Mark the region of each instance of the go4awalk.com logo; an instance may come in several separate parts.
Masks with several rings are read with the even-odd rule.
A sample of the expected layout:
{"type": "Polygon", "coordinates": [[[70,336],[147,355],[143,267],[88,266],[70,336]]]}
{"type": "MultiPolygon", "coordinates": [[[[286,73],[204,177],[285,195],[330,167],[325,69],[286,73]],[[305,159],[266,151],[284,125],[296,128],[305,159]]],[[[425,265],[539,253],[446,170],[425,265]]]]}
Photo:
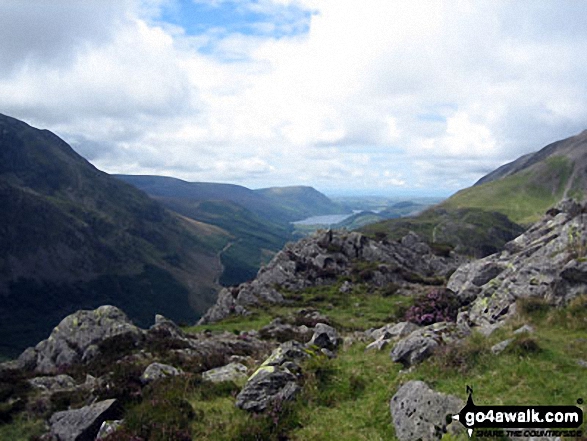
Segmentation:
{"type": "MultiPolygon", "coordinates": [[[[470,437],[475,432],[476,437],[486,437],[519,436],[523,437],[544,436],[556,436],[582,437],[582,431],[578,429],[583,423],[583,410],[576,406],[545,406],[541,405],[523,406],[478,406],[474,404],[472,395],[473,389],[467,386],[468,399],[465,407],[456,415],[451,417],[465,426],[470,437]]],[[[584,401],[580,399],[576,402],[581,405],[584,401]]]]}

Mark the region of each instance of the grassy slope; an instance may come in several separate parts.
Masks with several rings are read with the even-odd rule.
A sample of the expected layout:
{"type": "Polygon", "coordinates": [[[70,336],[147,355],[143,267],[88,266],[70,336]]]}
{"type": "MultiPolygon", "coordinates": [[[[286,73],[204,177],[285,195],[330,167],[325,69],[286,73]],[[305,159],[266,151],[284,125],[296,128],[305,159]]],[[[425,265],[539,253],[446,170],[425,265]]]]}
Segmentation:
{"type": "MultiPolygon", "coordinates": [[[[295,405],[282,409],[282,419],[268,419],[262,422],[235,408],[233,400],[229,395],[218,396],[208,401],[190,400],[195,408],[203,414],[202,422],[193,422],[194,439],[226,440],[253,439],[255,433],[263,439],[278,439],[279,434],[286,434],[291,440],[394,440],[388,402],[401,384],[412,379],[423,380],[438,391],[456,395],[466,400],[466,385],[474,387],[476,404],[545,405],[572,405],[587,392],[587,377],[582,367],[577,364],[577,359],[587,358],[587,347],[582,343],[587,333],[587,320],[584,312],[587,305],[587,298],[582,298],[563,310],[543,309],[537,312],[523,313],[517,319],[487,338],[475,333],[461,345],[449,350],[444,349],[435,356],[408,373],[402,372],[400,365],[391,362],[388,350],[365,352],[365,343],[355,343],[342,349],[336,359],[311,361],[306,368],[304,390],[295,405]],[[518,336],[507,350],[498,356],[492,355],[489,349],[492,345],[512,336],[514,330],[524,323],[530,323],[537,331],[530,336],[518,336]],[[253,435],[249,438],[243,437],[246,430],[253,435]]],[[[379,320],[366,319],[367,311],[354,311],[354,299],[348,304],[335,304],[334,309],[325,308],[326,304],[315,304],[322,312],[334,316],[357,317],[365,327],[381,324],[379,320]]],[[[247,329],[252,326],[261,326],[267,320],[242,319],[240,324],[234,318],[224,329],[247,329]]],[[[390,296],[390,312],[394,300],[404,304],[404,298],[390,296]]],[[[334,288],[329,293],[338,297],[334,288]]],[[[216,329],[224,328],[223,324],[217,324],[216,329]]]]}
{"type": "Polygon", "coordinates": [[[522,171],[508,177],[477,186],[470,187],[460,191],[439,206],[448,209],[471,207],[503,213],[516,223],[527,225],[536,221],[542,216],[544,212],[562,198],[573,170],[573,163],[567,158],[560,156],[554,156],[545,160],[541,167],[535,171],[522,171]]]}

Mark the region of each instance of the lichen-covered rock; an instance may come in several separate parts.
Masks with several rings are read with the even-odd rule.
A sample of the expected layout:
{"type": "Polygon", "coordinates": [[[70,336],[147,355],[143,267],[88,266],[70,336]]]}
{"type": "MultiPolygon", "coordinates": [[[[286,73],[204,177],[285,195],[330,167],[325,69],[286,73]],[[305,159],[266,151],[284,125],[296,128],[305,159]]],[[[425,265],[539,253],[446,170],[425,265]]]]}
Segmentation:
{"type": "Polygon", "coordinates": [[[115,419],[119,416],[120,412],[115,399],[110,399],[87,406],[80,409],[58,412],[52,415],[49,421],[51,428],[49,433],[59,441],[94,441],[103,422],[107,420],[115,419]]]}
{"type": "Polygon", "coordinates": [[[242,380],[247,378],[247,374],[248,370],[246,366],[240,363],[233,362],[228,364],[228,365],[212,369],[202,373],[202,378],[207,381],[210,381],[215,383],[231,381],[237,381],[242,380]]]}
{"type": "Polygon", "coordinates": [[[145,384],[164,378],[172,376],[177,376],[183,373],[181,370],[169,365],[164,364],[155,362],[148,366],[140,377],[141,381],[145,384]]]}
{"type": "Polygon", "coordinates": [[[296,376],[288,370],[280,367],[272,366],[263,366],[256,371],[238,395],[236,399],[236,406],[247,411],[259,413],[263,412],[272,406],[277,406],[286,401],[293,399],[300,388],[297,382],[296,376]]]}
{"type": "Polygon", "coordinates": [[[40,373],[56,373],[58,369],[80,363],[89,361],[98,355],[97,348],[98,344],[109,338],[120,337],[126,338],[131,342],[138,343],[143,337],[143,331],[134,325],[122,311],[116,307],[106,305],[92,311],[82,310],[68,316],[61,321],[54,329],[48,339],[40,342],[33,348],[29,348],[17,359],[21,368],[27,370],[34,370],[40,373]]]}
{"type": "Polygon", "coordinates": [[[554,208],[548,211],[546,216],[521,235],[506,245],[503,251],[480,260],[463,265],[452,275],[448,282],[448,288],[454,291],[464,303],[470,302],[469,319],[470,324],[476,326],[487,326],[504,320],[512,314],[517,300],[531,297],[543,299],[554,306],[562,306],[577,296],[587,291],[587,220],[587,205],[580,205],[573,201],[565,200],[554,208]]]}
{"type": "Polygon", "coordinates": [[[283,401],[292,400],[300,388],[297,375],[301,372],[301,362],[310,357],[311,351],[299,342],[291,341],[278,346],[249,379],[237,397],[236,404],[239,408],[254,412],[263,412],[271,406],[279,406],[283,401]]]}
{"type": "Polygon", "coordinates": [[[450,421],[449,415],[458,414],[465,404],[457,397],[438,393],[431,389],[423,381],[411,381],[401,386],[390,402],[391,415],[397,438],[401,441],[433,441],[441,439],[447,430],[447,426],[450,421]]]}

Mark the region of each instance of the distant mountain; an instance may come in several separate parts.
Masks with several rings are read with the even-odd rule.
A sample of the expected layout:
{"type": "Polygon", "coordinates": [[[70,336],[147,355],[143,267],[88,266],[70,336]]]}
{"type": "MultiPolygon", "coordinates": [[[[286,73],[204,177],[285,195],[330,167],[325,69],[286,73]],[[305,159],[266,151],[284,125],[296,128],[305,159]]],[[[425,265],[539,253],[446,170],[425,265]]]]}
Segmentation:
{"type": "Polygon", "coordinates": [[[194,322],[214,301],[218,286],[216,282],[222,269],[218,257],[218,251],[229,242],[229,234],[219,228],[172,214],[139,190],[98,170],[76,153],[61,139],[49,131],[36,129],[15,119],[0,114],[0,299],[0,354],[14,354],[43,337],[66,315],[81,308],[94,308],[103,304],[111,304],[121,307],[135,322],[149,325],[157,312],[184,322],[194,322]]]}
{"type": "Polygon", "coordinates": [[[441,204],[445,209],[456,208],[473,207],[500,212],[508,216],[511,220],[521,224],[527,225],[538,220],[546,210],[564,198],[571,197],[580,201],[585,199],[587,188],[587,130],[578,135],[553,143],[534,153],[525,155],[510,163],[504,165],[479,180],[474,186],[460,191],[441,204]]]}
{"type": "Polygon", "coordinates": [[[273,187],[255,190],[256,193],[262,195],[271,201],[278,207],[288,214],[291,220],[300,220],[312,216],[334,214],[342,214],[346,212],[344,207],[332,201],[326,196],[312,187],[304,186],[289,186],[287,187],[273,187]]]}

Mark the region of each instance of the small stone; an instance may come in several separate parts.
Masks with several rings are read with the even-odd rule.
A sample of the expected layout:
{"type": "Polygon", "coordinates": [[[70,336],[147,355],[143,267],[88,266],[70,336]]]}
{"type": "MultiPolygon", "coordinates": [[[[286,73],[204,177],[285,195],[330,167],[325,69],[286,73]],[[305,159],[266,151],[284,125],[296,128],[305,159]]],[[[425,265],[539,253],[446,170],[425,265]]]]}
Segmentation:
{"type": "Polygon", "coordinates": [[[225,366],[217,368],[212,369],[207,371],[202,374],[202,378],[207,381],[210,381],[216,383],[228,381],[236,381],[248,378],[247,377],[247,367],[242,364],[233,362],[225,366]]]}
{"type": "Polygon", "coordinates": [[[525,325],[519,328],[512,333],[516,335],[520,334],[525,333],[531,334],[534,333],[534,329],[532,326],[525,324],[525,325]]]}
{"type": "Polygon", "coordinates": [[[142,382],[146,384],[165,377],[181,375],[184,372],[172,366],[160,363],[155,362],[148,366],[140,377],[142,382]]]}
{"type": "Polygon", "coordinates": [[[123,424],[123,420],[108,420],[103,422],[96,437],[96,440],[100,440],[110,435],[119,429],[119,427],[123,424]]]}
{"type": "Polygon", "coordinates": [[[309,343],[311,345],[315,345],[321,348],[325,348],[331,350],[335,349],[341,344],[342,340],[339,336],[337,331],[332,327],[328,325],[322,323],[318,323],[314,329],[314,333],[309,343]]]}
{"type": "Polygon", "coordinates": [[[512,343],[513,339],[507,339],[491,347],[491,350],[493,354],[497,355],[504,351],[508,346],[512,343]]]}

